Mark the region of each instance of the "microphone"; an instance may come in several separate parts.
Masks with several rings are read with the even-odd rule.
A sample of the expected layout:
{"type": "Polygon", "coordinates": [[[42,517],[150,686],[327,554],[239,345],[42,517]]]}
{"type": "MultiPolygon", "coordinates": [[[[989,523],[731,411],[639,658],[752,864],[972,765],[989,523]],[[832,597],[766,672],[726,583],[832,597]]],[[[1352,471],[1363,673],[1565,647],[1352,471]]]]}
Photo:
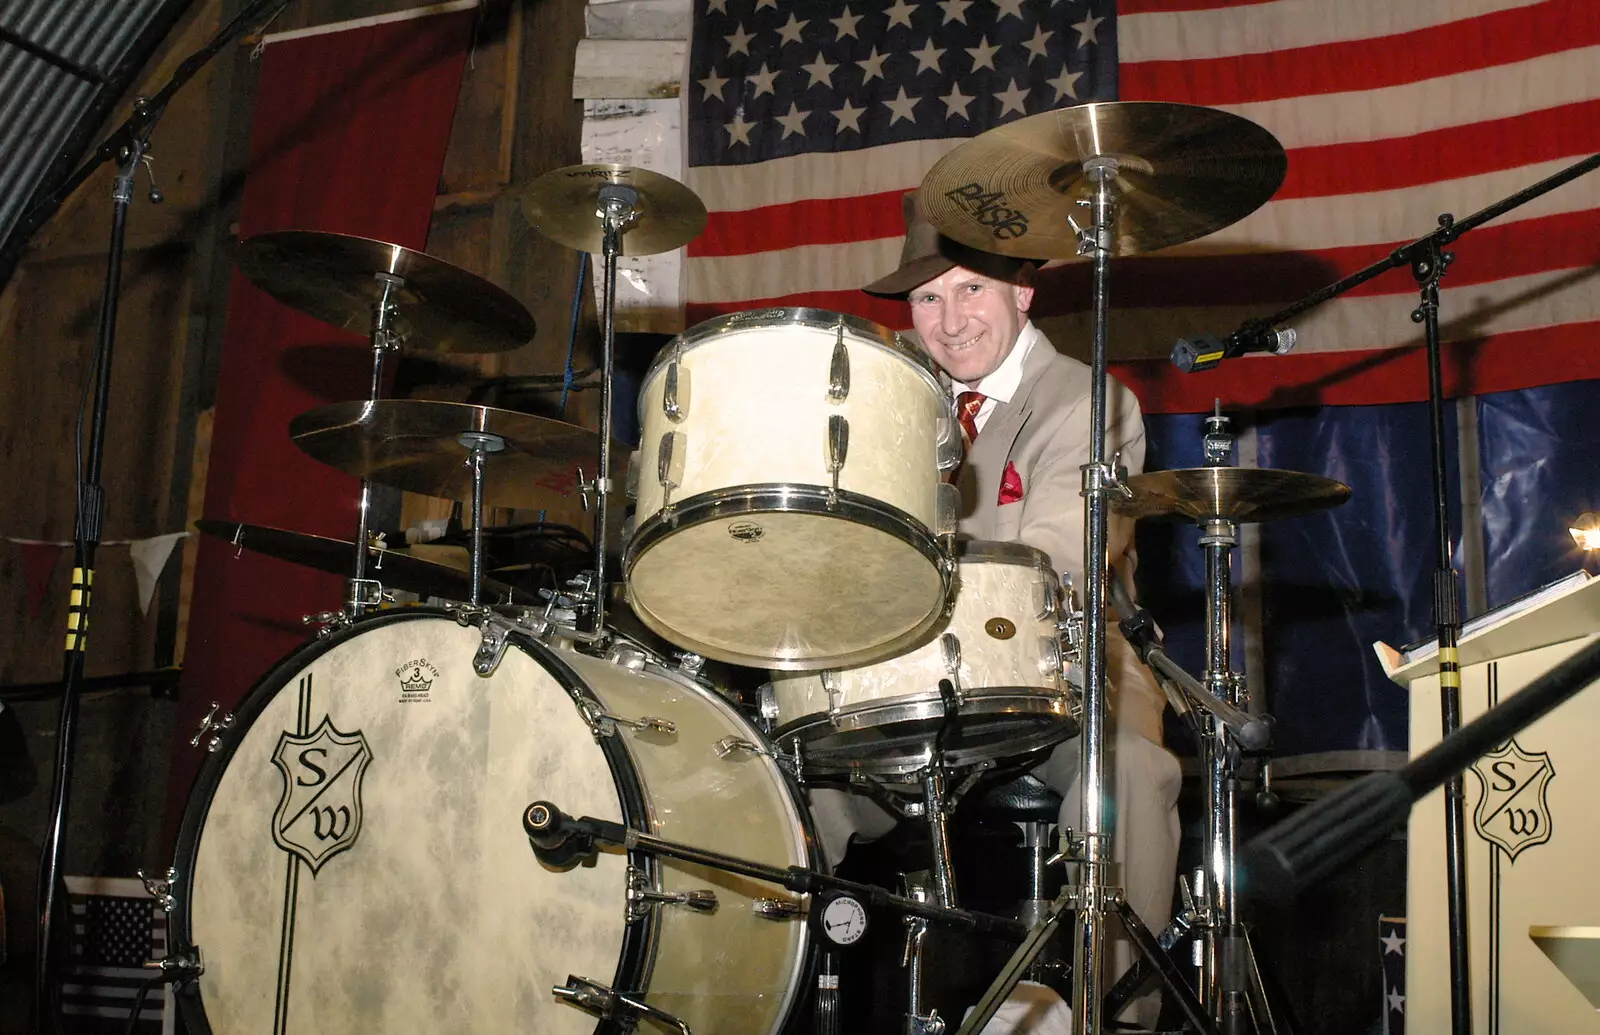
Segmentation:
{"type": "Polygon", "coordinates": [[[1246,325],[1221,341],[1211,335],[1200,335],[1192,339],[1180,339],[1171,350],[1171,361],[1181,372],[1190,373],[1212,369],[1223,360],[1251,353],[1268,353],[1279,356],[1288,353],[1296,343],[1297,333],[1291,328],[1275,329],[1265,325],[1246,325]]]}

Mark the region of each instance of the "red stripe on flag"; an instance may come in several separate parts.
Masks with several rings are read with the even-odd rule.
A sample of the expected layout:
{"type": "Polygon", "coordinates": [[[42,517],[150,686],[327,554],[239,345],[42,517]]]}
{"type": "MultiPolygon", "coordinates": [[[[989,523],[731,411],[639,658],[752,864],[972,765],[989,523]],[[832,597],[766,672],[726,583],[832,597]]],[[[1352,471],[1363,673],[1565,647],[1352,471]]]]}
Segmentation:
{"type": "Polygon", "coordinates": [[[690,257],[754,254],[809,245],[839,244],[890,237],[900,237],[904,232],[900,190],[867,195],[828,199],[806,200],[745,210],[709,213],[705,229],[687,248],[690,257]]]}
{"type": "Polygon", "coordinates": [[[1539,5],[1508,10],[1394,35],[1207,59],[1164,60],[1120,64],[1119,90],[1122,100],[1175,100],[1198,105],[1227,105],[1336,92],[1341,93],[1377,89],[1523,61],[1549,54],[1600,43],[1600,5],[1591,0],[1549,0],[1539,5]]]}
{"type": "MultiPolygon", "coordinates": [[[[1119,309],[1278,304],[1297,299],[1375,263],[1409,240],[1369,245],[1306,251],[1187,257],[1135,256],[1119,260],[1113,271],[1113,305],[1119,309]]],[[[1509,278],[1600,264],[1600,209],[1479,227],[1452,247],[1459,260],[1451,266],[1444,281],[1445,288],[1490,283],[1509,278]]],[[[1092,269],[1084,262],[1042,271],[1038,281],[1039,295],[1035,305],[1041,317],[1089,310],[1092,269]]],[[[1346,293],[1350,296],[1416,295],[1415,282],[1403,269],[1374,278],[1346,293]]],[[[1418,225],[1419,237],[1427,227],[1418,225]]]]}
{"type": "MultiPolygon", "coordinates": [[[[1153,360],[1111,363],[1112,373],[1136,394],[1145,413],[1206,412],[1220,398],[1225,408],[1274,408],[1323,405],[1369,405],[1423,401],[1429,392],[1425,349],[1407,349],[1298,354],[1283,357],[1236,360],[1200,374],[1180,374],[1166,361],[1153,360]]],[[[1447,345],[1442,353],[1442,371],[1446,394],[1452,397],[1515,390],[1547,384],[1600,378],[1600,321],[1510,332],[1447,345]]]]}
{"type": "Polygon", "coordinates": [[[1287,175],[1273,200],[1378,192],[1499,171],[1594,152],[1600,145],[1600,100],[1588,100],[1494,120],[1436,130],[1405,137],[1300,148],[1289,151],[1287,175]]]}

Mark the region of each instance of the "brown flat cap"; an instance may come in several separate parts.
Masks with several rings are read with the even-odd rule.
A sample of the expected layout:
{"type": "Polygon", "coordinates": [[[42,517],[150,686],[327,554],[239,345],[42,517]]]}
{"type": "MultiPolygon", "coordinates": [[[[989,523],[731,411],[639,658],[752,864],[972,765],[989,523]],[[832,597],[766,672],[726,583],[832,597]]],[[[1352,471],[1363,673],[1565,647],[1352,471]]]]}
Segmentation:
{"type": "Polygon", "coordinates": [[[893,272],[863,287],[865,293],[888,298],[905,298],[910,291],[957,266],[1009,283],[1026,283],[1037,261],[987,253],[943,236],[928,218],[920,202],[919,191],[913,189],[902,196],[902,208],[906,231],[899,267],[893,272]]]}

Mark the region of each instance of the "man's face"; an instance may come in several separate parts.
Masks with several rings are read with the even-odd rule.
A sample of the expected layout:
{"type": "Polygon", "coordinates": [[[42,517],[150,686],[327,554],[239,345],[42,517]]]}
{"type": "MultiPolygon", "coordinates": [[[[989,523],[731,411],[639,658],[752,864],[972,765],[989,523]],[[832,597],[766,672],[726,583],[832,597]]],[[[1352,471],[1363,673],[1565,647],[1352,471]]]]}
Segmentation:
{"type": "Polygon", "coordinates": [[[994,372],[1011,352],[1023,327],[1035,289],[1011,284],[957,266],[908,293],[913,323],[930,357],[953,379],[969,385],[994,372]]]}

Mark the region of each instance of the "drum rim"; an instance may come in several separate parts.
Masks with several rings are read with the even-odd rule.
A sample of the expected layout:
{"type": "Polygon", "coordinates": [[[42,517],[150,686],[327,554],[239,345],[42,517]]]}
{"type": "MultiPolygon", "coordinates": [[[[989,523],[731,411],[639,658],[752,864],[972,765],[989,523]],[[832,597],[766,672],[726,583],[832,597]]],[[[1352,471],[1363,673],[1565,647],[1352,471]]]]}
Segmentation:
{"type": "MultiPolygon", "coordinates": [[[[916,708],[911,701],[876,706],[876,711],[905,711],[898,719],[835,727],[826,712],[813,713],[776,728],[770,738],[781,749],[798,745],[801,772],[806,776],[830,776],[857,772],[873,775],[911,774],[927,767],[932,756],[932,735],[921,754],[875,759],[868,754],[850,758],[847,748],[827,751],[824,761],[819,761],[806,750],[824,735],[870,730],[891,721],[914,721],[940,718],[943,713],[942,700],[936,697],[926,702],[929,708],[916,708]]],[[[962,712],[964,717],[976,715],[1058,715],[1064,720],[1054,729],[1046,727],[1006,742],[1004,751],[996,751],[997,745],[947,749],[946,756],[959,764],[1022,757],[1080,734],[1080,724],[1072,717],[1069,697],[1027,692],[1031,688],[997,688],[986,696],[1000,706],[962,712]],[[1066,711],[1039,706],[1060,704],[1066,711]]],[[[857,716],[875,710],[864,707],[857,716]]],[[[969,695],[968,701],[980,699],[978,694],[969,695]]]]}
{"type": "Polygon", "coordinates": [[[644,397],[651,381],[668,366],[687,352],[706,342],[740,330],[768,327],[796,326],[825,331],[836,331],[841,324],[867,343],[911,362],[941,396],[946,397],[946,389],[932,360],[923,350],[908,343],[903,336],[881,324],[848,314],[808,307],[768,307],[712,317],[683,331],[664,346],[650,364],[640,382],[640,417],[644,417],[644,397]]]}
{"type": "MultiPolygon", "coordinates": [[[[233,713],[234,719],[217,751],[208,753],[195,777],[182,811],[173,853],[172,909],[168,913],[169,957],[193,953],[192,885],[199,844],[218,786],[245,735],[276,695],[289,687],[292,676],[338,646],[375,627],[421,619],[438,619],[460,624],[460,616],[443,608],[410,607],[361,616],[342,629],[299,645],[278,660],[245,691],[233,713]]],[[[649,819],[639,776],[625,745],[613,738],[595,738],[613,776],[625,826],[650,833],[649,819]]],[[[612,987],[638,987],[649,979],[658,939],[654,912],[642,922],[625,924],[612,987]]],[[[559,658],[557,651],[520,628],[511,635],[570,696],[577,688],[600,707],[579,675],[559,658]]],[[[198,1035],[213,1035],[198,979],[176,983],[173,992],[186,1025],[198,1035]]],[[[658,879],[655,858],[641,852],[628,852],[628,862],[644,869],[653,881],[658,879]]],[[[595,1035],[623,1030],[614,1023],[600,1022],[595,1035]]]]}
{"type": "Polygon", "coordinates": [[[756,483],[704,492],[672,504],[670,516],[665,508],[656,512],[636,529],[624,552],[622,570],[630,608],[642,623],[671,643],[713,659],[737,665],[781,671],[803,671],[854,667],[882,660],[916,644],[943,617],[951,597],[955,566],[927,526],[902,510],[873,497],[844,490],[833,493],[826,487],[786,483],[756,483]],[[895,536],[931,561],[939,575],[940,591],[929,615],[904,633],[883,644],[842,655],[808,659],[782,659],[723,650],[670,628],[637,600],[632,590],[633,569],[647,549],[679,532],[713,521],[743,515],[767,513],[805,513],[852,521],[895,536]]]}

